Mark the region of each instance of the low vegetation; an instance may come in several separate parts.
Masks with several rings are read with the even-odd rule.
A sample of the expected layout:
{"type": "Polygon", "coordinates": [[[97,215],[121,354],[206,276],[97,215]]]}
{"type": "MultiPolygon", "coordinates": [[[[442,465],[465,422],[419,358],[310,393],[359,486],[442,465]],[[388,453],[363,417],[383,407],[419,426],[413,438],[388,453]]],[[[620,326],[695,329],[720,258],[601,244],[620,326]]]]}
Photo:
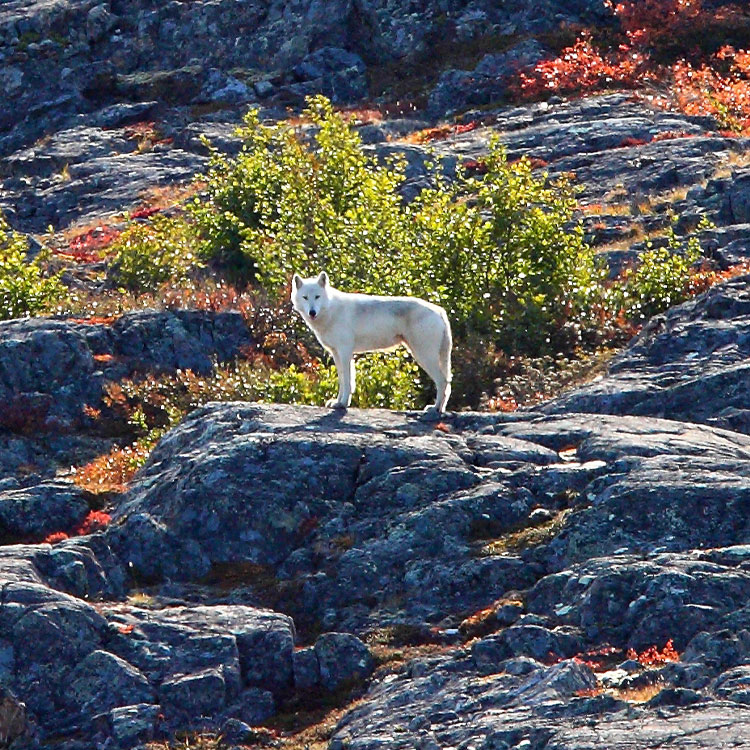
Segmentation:
{"type": "MultiPolygon", "coordinates": [[[[214,151],[201,194],[190,201],[184,214],[155,217],[126,229],[111,245],[112,277],[134,293],[151,294],[165,279],[174,284],[198,271],[201,263],[238,286],[260,290],[277,309],[286,300],[291,269],[310,275],[325,267],[339,288],[368,292],[420,295],[447,308],[454,328],[456,375],[453,406],[477,406],[508,357],[587,357],[604,343],[628,335],[642,319],[685,297],[697,240],[686,242],[672,234],[669,247],[644,254],[644,262],[613,283],[574,219],[577,204],[571,183],[536,172],[528,159],[510,162],[499,142],[492,142],[479,170],[461,170],[449,180],[441,163],[427,164],[431,183],[409,204],[399,194],[406,178],[404,161],[378,162],[364,150],[349,116],[335,112],[324,97],[314,97],[298,124],[262,124],[256,111],[249,112],[239,133],[243,143],[238,157],[227,157],[214,151]]],[[[333,390],[333,370],[306,354],[286,362],[276,357],[245,373],[253,381],[239,386],[234,396],[320,404],[333,390]]],[[[407,408],[428,402],[428,385],[417,370],[404,366],[403,357],[374,356],[361,365],[359,405],[407,408]]],[[[275,328],[275,335],[299,341],[314,352],[312,338],[288,318],[275,328]]]]}
{"type": "Polygon", "coordinates": [[[44,257],[29,258],[29,244],[26,238],[19,233],[12,231],[4,217],[0,213],[0,319],[9,319],[38,314],[47,310],[64,295],[65,289],[57,275],[46,275],[42,264],[44,257]]]}
{"type": "Polygon", "coordinates": [[[553,94],[578,94],[609,88],[629,88],[643,90],[645,85],[651,84],[653,92],[650,97],[655,103],[693,115],[710,115],[716,119],[729,135],[750,134],[750,53],[736,47],[746,44],[750,27],[750,14],[743,4],[728,4],[718,9],[702,0],[605,0],[613,12],[618,25],[616,29],[593,29],[582,32],[573,44],[562,49],[557,58],[540,62],[532,72],[521,75],[518,92],[522,98],[536,98],[553,94]]]}

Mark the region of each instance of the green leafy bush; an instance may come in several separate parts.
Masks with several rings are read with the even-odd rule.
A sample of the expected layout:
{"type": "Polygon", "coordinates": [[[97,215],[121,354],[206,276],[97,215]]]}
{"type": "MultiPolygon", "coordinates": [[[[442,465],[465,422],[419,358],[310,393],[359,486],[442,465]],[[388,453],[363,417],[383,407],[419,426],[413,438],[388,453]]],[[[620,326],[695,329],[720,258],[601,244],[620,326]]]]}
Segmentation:
{"type": "Polygon", "coordinates": [[[11,230],[4,217],[0,213],[0,319],[9,319],[42,313],[49,310],[52,305],[64,296],[66,291],[60,280],[58,275],[47,277],[41,264],[42,257],[38,256],[33,260],[27,260],[28,242],[24,236],[11,230]]]}
{"type": "MultiPolygon", "coordinates": [[[[581,345],[595,348],[609,335],[631,329],[626,318],[638,320],[684,298],[688,270],[695,257],[694,248],[681,254],[670,251],[647,251],[639,267],[613,285],[575,220],[576,195],[568,180],[538,173],[527,159],[510,162],[499,140],[493,140],[475,175],[461,169],[449,179],[442,164],[427,165],[427,186],[408,204],[400,195],[407,171],[403,158],[382,162],[365,150],[354,127],[322,97],[312,97],[300,125],[262,123],[256,110],[249,112],[239,133],[243,143],[237,158],[213,151],[204,192],[189,206],[203,257],[260,284],[271,296],[282,297],[293,270],[310,277],[325,269],[336,286],[344,290],[393,295],[415,295],[445,306],[453,327],[456,370],[453,403],[477,404],[506,356],[541,356],[572,352],[581,345]]],[[[333,372],[295,367],[268,377],[264,399],[321,403],[332,394],[333,372]]],[[[359,395],[369,404],[397,405],[374,395],[359,395]]]]}
{"type": "Polygon", "coordinates": [[[441,165],[432,166],[432,187],[423,190],[414,201],[406,205],[398,192],[405,178],[405,164],[397,159],[383,165],[365,152],[357,133],[324,97],[313,97],[305,114],[312,125],[302,132],[285,125],[263,125],[256,110],[249,113],[240,132],[244,144],[238,157],[231,159],[214,152],[207,180],[206,198],[194,202],[192,211],[202,242],[201,251],[206,258],[222,258],[239,253],[246,257],[259,281],[269,289],[283,288],[293,269],[309,276],[324,268],[339,287],[351,291],[415,295],[444,304],[458,335],[474,328],[499,335],[505,345],[536,350],[551,346],[550,337],[568,319],[582,315],[601,278],[580,228],[569,228],[576,202],[567,182],[534,175],[527,159],[510,164],[500,143],[494,140],[485,161],[486,174],[480,178],[460,173],[451,183],[442,177],[441,165]]]}
{"type": "MultiPolygon", "coordinates": [[[[639,256],[637,266],[626,271],[620,285],[622,300],[621,305],[631,320],[644,320],[688,299],[691,295],[689,287],[691,266],[697,261],[701,254],[699,236],[692,235],[685,243],[681,242],[671,227],[667,236],[667,246],[656,248],[649,244],[648,249],[639,256]]],[[[699,230],[709,228],[703,223],[699,230]]]]}
{"type": "Polygon", "coordinates": [[[165,281],[178,281],[186,278],[193,269],[200,265],[194,250],[195,242],[190,225],[183,219],[156,215],[148,222],[131,224],[117,239],[110,248],[114,254],[111,266],[111,275],[117,284],[131,291],[140,292],[152,291],[165,281]]]}
{"type": "MultiPolygon", "coordinates": [[[[356,361],[356,388],[352,398],[352,406],[363,408],[413,409],[420,405],[422,392],[419,368],[403,349],[391,353],[375,352],[358,357],[356,361]]],[[[320,405],[335,397],[338,389],[336,367],[321,365],[305,369],[292,365],[283,370],[272,371],[259,392],[259,400],[270,402],[320,405]]]]}

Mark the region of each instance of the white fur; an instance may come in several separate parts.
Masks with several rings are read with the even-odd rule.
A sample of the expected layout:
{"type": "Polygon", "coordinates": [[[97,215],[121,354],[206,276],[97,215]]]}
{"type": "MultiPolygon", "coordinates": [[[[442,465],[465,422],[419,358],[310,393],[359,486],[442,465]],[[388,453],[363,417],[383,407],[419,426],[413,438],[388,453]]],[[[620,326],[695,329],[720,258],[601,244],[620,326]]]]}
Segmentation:
{"type": "Polygon", "coordinates": [[[329,407],[346,408],[350,405],[355,383],[354,353],[391,349],[404,344],[417,362],[435,382],[437,393],[434,409],[443,413],[450,395],[452,338],[449,321],[443,308],[415,297],[391,297],[346,293],[332,287],[324,271],[316,278],[304,279],[294,273],[291,297],[294,308],[302,317],[326,350],[332,354],[337,370],[339,385],[337,398],[326,403],[329,407]]]}

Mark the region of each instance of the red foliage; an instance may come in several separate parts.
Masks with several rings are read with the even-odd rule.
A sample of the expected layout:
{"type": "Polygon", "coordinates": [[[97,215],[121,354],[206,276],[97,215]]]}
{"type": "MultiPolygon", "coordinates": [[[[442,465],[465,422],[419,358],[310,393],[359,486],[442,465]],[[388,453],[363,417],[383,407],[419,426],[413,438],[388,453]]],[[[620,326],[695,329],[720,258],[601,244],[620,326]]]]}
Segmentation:
{"type": "Polygon", "coordinates": [[[103,529],[109,524],[111,517],[108,513],[101,511],[95,511],[91,510],[81,524],[74,530],[74,534],[78,536],[87,535],[103,529]]]}
{"type": "Polygon", "coordinates": [[[123,634],[129,634],[133,632],[134,628],[134,624],[129,624],[127,625],[123,625],[117,626],[118,631],[123,634]]]}
{"type": "Polygon", "coordinates": [[[443,140],[453,135],[469,132],[475,129],[479,124],[475,121],[470,121],[469,123],[453,125],[447,123],[434,127],[414,132],[405,138],[406,141],[421,143],[426,143],[438,140],[443,140]]]}
{"type": "Polygon", "coordinates": [[[621,148],[635,147],[647,144],[647,141],[643,139],[632,137],[625,137],[621,142],[618,147],[621,148]]]}
{"type": "Polygon", "coordinates": [[[605,0],[605,5],[611,8],[619,20],[622,28],[632,45],[647,47],[654,46],[665,40],[671,40],[683,33],[703,13],[702,0],[625,0],[616,4],[611,0],[605,0]]]}
{"type": "Polygon", "coordinates": [[[625,45],[605,55],[599,52],[587,36],[577,40],[573,46],[565,49],[557,59],[540,61],[529,74],[520,73],[520,86],[521,94],[526,97],[536,97],[545,93],[578,93],[598,88],[615,86],[631,88],[641,85],[648,71],[648,56],[625,45]]]}
{"type": "Polygon", "coordinates": [[[688,288],[689,293],[695,295],[702,293],[716,284],[743,275],[750,274],[750,261],[745,261],[729,268],[723,271],[718,271],[702,268],[691,272],[688,288]]]}
{"type": "Polygon", "coordinates": [[[68,322],[87,325],[112,325],[117,320],[117,316],[93,316],[85,318],[70,318],[68,322]]]}
{"type": "Polygon", "coordinates": [[[130,215],[130,219],[138,219],[147,218],[155,214],[159,213],[162,209],[158,207],[150,206],[144,206],[133,211],[130,215]]]}
{"type": "Polygon", "coordinates": [[[85,416],[93,420],[97,420],[101,418],[101,410],[91,406],[85,403],[82,409],[85,416]]]}
{"type": "Polygon", "coordinates": [[[722,48],[707,65],[693,66],[690,62],[682,60],[674,64],[672,71],[674,97],[678,108],[685,113],[693,115],[713,115],[723,127],[722,134],[735,135],[739,133],[746,134],[750,133],[750,51],[737,51],[728,46],[722,48]],[[726,74],[719,73],[719,67],[722,63],[730,68],[726,74]]]}
{"type": "Polygon", "coordinates": [[[621,655],[622,650],[609,645],[605,645],[597,649],[591,649],[580,653],[573,657],[576,662],[586,665],[594,671],[601,671],[607,668],[612,661],[621,655]]]}
{"type": "Polygon", "coordinates": [[[639,653],[634,649],[630,648],[627,652],[628,659],[636,660],[644,666],[650,666],[679,661],[680,657],[678,653],[674,648],[672,639],[669,639],[661,651],[654,645],[639,653]]]}
{"type": "Polygon", "coordinates": [[[57,252],[62,255],[72,258],[78,262],[89,263],[101,260],[101,251],[112,243],[120,235],[121,231],[106,225],[99,225],[75,237],[69,241],[67,250],[57,252]]]}
{"type": "Polygon", "coordinates": [[[602,686],[596,686],[598,687],[580,689],[575,692],[576,697],[596,697],[603,694],[604,690],[602,686]]]}
{"type": "Polygon", "coordinates": [[[90,534],[103,529],[109,524],[111,517],[107,512],[91,510],[82,522],[69,534],[62,531],[53,532],[44,539],[42,543],[54,544],[68,539],[72,536],[81,536],[90,534]]]}
{"type": "Polygon", "coordinates": [[[688,138],[696,137],[696,134],[683,131],[663,131],[652,137],[652,142],[656,142],[675,139],[688,138]]]}
{"type": "Polygon", "coordinates": [[[529,157],[528,161],[532,169],[543,168],[549,166],[549,162],[541,158],[537,157],[529,157]]]}
{"type": "Polygon", "coordinates": [[[55,532],[48,535],[43,541],[43,543],[51,544],[51,545],[65,540],[69,538],[69,535],[64,532],[55,532]]]}
{"type": "Polygon", "coordinates": [[[517,401],[514,397],[505,398],[497,396],[490,399],[487,404],[487,409],[490,411],[511,412],[515,411],[520,407],[517,401]]]}
{"type": "Polygon", "coordinates": [[[471,175],[482,175],[487,173],[488,169],[487,164],[481,160],[466,160],[462,165],[464,170],[471,175]]]}
{"type": "MultiPolygon", "coordinates": [[[[701,0],[624,0],[618,3],[605,0],[618,18],[626,39],[616,49],[599,50],[589,36],[584,35],[572,46],[564,49],[558,58],[539,62],[531,72],[521,74],[517,93],[525,97],[537,97],[544,94],[563,93],[581,94],[596,89],[616,87],[638,88],[649,82],[669,83],[671,94],[667,97],[656,97],[656,103],[693,115],[709,115],[715,117],[722,129],[731,133],[750,134],[750,52],[725,46],[709,59],[699,63],[680,59],[668,65],[659,65],[654,60],[655,55],[694,36],[697,28],[709,29],[717,17],[715,11],[704,11],[701,0]]],[[[731,23],[728,14],[739,12],[731,9],[722,14],[724,25],[731,23]]],[[[668,136],[664,134],[659,139],[687,136],[668,136]]]]}
{"type": "Polygon", "coordinates": [[[478,125],[476,121],[471,121],[465,124],[460,124],[455,126],[454,131],[455,134],[459,134],[469,132],[474,130],[478,125]]]}

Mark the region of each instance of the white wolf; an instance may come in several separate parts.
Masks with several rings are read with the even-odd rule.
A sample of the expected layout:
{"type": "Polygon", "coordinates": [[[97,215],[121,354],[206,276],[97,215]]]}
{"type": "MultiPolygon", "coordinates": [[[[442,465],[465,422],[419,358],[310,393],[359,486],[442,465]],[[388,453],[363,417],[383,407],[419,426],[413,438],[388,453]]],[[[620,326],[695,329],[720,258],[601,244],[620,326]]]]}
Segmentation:
{"type": "Polygon", "coordinates": [[[291,298],[294,307],[326,350],[332,354],[337,369],[339,388],[337,398],[326,403],[327,407],[348,408],[355,385],[354,353],[392,349],[402,344],[407,347],[416,361],[435,382],[437,393],[434,409],[438,412],[444,412],[451,390],[451,359],[452,339],[449,321],[444,308],[414,297],[385,297],[341,292],[331,286],[325,271],[316,278],[304,279],[294,273],[291,298]]]}

